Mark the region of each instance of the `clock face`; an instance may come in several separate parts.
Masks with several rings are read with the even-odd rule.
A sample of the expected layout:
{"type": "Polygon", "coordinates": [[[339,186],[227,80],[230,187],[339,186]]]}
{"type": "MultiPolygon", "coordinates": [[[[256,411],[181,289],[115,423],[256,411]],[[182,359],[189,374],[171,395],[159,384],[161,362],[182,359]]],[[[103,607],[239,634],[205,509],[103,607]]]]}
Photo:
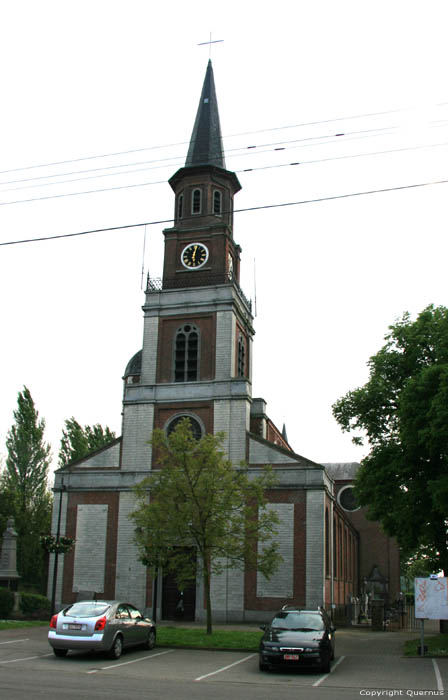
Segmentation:
{"type": "Polygon", "coordinates": [[[192,269],[196,269],[204,265],[208,259],[209,252],[205,245],[198,243],[191,243],[182,250],[181,257],[181,263],[187,268],[192,269]]]}

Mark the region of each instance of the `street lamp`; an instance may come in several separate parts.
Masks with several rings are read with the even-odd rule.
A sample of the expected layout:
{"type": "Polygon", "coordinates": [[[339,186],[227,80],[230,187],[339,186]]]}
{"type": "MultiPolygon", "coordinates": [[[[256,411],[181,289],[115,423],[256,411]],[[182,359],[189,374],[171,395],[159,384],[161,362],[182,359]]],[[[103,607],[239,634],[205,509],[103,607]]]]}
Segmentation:
{"type": "Polygon", "coordinates": [[[55,609],[56,586],[57,582],[58,561],[59,549],[60,530],[61,522],[62,504],[62,500],[63,494],[66,490],[63,479],[61,479],[61,484],[59,502],[58,516],[56,538],[56,546],[54,554],[54,560],[53,579],[52,586],[51,607],[51,611],[50,615],[53,616],[55,609]]]}

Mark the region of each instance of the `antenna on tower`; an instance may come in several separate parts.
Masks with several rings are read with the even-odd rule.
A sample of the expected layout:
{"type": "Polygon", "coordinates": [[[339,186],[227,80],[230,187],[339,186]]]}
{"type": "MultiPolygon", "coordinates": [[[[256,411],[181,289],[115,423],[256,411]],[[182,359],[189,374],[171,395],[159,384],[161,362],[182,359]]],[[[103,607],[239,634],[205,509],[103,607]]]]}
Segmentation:
{"type": "Polygon", "coordinates": [[[141,289],[143,289],[144,275],[145,254],[146,242],[146,224],[144,225],[143,240],[143,248],[142,259],[141,280],[141,289]]]}
{"type": "Polygon", "coordinates": [[[256,260],[254,256],[254,317],[258,316],[257,315],[257,303],[256,284],[256,260]]]}

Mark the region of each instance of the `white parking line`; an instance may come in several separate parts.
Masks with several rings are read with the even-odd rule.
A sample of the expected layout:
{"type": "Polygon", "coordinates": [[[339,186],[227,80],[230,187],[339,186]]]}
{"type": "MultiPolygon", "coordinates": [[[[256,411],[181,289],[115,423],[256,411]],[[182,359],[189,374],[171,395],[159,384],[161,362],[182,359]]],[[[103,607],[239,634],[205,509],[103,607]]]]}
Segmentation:
{"type": "Polygon", "coordinates": [[[438,692],[439,690],[443,696],[444,690],[444,688],[442,679],[438,665],[436,660],[432,658],[432,662],[434,670],[436,676],[437,686],[438,692]]]}
{"type": "Polygon", "coordinates": [[[337,667],[345,658],[345,656],[341,656],[336,663],[333,664],[329,673],[327,673],[324,675],[314,683],[313,682],[313,687],[316,687],[320,685],[337,667]]]}
{"type": "Polygon", "coordinates": [[[29,641],[29,638],[26,638],[22,639],[12,640],[4,642],[0,642],[0,645],[7,644],[15,643],[18,642],[29,641]]]}
{"type": "Polygon", "coordinates": [[[199,677],[194,680],[196,681],[200,681],[206,678],[224,671],[228,669],[244,662],[252,658],[258,654],[251,654],[251,655],[244,658],[231,664],[221,668],[217,670],[199,677]]]}
{"type": "Polygon", "coordinates": [[[166,654],[173,653],[176,649],[172,649],[165,651],[161,652],[148,656],[143,657],[129,661],[120,663],[98,668],[100,669],[94,669],[86,672],[87,674],[91,674],[96,673],[99,671],[108,670],[114,669],[119,667],[143,661],[152,659],[166,654]]]}

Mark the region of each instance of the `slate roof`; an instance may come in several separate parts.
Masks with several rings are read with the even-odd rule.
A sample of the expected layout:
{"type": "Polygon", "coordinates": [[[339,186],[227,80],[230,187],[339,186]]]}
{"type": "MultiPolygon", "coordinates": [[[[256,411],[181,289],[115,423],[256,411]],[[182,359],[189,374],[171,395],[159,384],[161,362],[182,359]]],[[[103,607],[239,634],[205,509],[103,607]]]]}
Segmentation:
{"type": "Polygon", "coordinates": [[[188,151],[185,167],[191,167],[205,165],[211,165],[225,169],[225,163],[218,109],[212,65],[209,59],[196,117],[188,151]]]}

